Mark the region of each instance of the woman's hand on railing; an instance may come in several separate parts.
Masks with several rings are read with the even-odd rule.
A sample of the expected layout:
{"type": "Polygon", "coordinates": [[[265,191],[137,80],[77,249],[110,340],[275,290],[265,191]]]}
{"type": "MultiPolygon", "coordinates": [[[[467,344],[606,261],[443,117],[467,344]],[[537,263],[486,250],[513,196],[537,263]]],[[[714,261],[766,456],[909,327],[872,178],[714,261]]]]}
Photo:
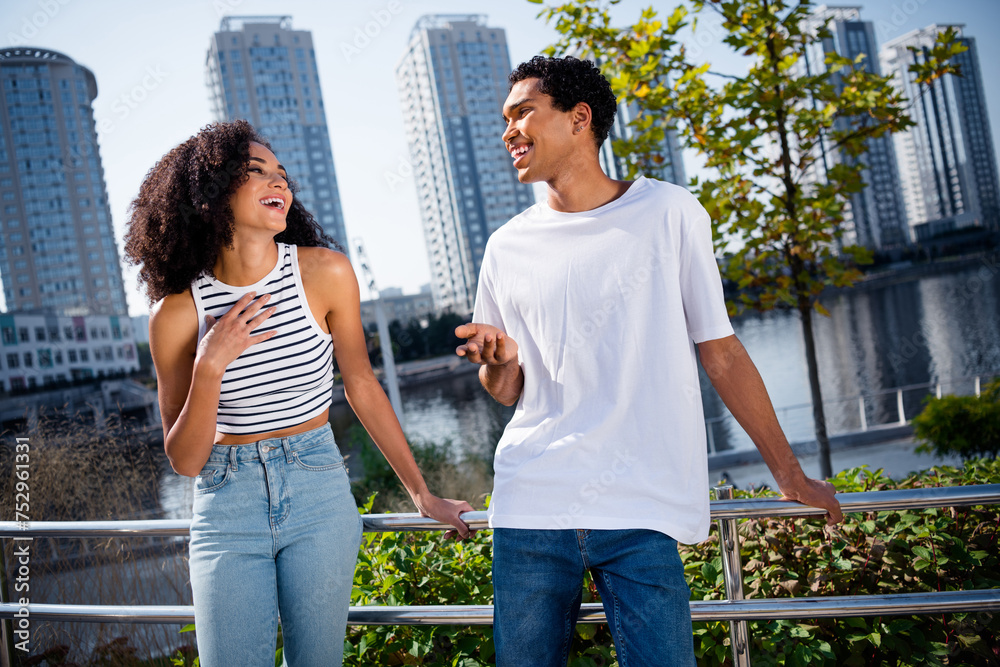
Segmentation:
{"type": "Polygon", "coordinates": [[[473,511],[471,505],[465,501],[441,498],[429,493],[413,499],[421,516],[429,517],[439,522],[449,524],[455,527],[455,530],[448,530],[443,537],[450,538],[459,535],[462,539],[470,537],[474,533],[461,518],[461,514],[473,511]]]}
{"type": "Polygon", "coordinates": [[[813,507],[817,507],[827,510],[826,519],[830,527],[842,522],[844,518],[839,501],[835,498],[836,490],[831,482],[809,478],[803,475],[794,481],[784,483],[780,480],[776,480],[783,495],[782,500],[795,501],[813,507]]]}

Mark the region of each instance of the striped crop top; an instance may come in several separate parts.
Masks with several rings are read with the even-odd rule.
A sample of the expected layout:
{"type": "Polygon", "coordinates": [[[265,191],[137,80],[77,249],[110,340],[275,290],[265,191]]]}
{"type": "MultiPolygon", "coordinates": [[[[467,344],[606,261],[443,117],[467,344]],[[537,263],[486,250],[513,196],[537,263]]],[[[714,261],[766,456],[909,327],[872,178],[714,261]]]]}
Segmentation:
{"type": "Polygon", "coordinates": [[[272,295],[265,307],[275,306],[277,310],[254,331],[254,336],[277,328],[278,333],[266,341],[252,345],[227,367],[222,380],[217,421],[218,432],[234,434],[253,434],[273,431],[301,424],[322,413],[331,404],[333,384],[333,336],[323,331],[308,306],[299,269],[296,246],[278,242],[278,263],[267,275],[255,284],[244,286],[229,286],[204,273],[192,282],[192,292],[199,320],[199,342],[207,332],[206,313],[220,319],[246,292],[255,291],[258,296],[272,295]]]}

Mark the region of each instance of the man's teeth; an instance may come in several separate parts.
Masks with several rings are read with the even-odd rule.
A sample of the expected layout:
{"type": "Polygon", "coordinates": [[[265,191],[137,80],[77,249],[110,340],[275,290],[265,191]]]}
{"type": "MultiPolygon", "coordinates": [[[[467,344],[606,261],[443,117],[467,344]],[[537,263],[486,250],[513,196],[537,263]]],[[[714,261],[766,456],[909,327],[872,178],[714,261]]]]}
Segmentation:
{"type": "Polygon", "coordinates": [[[526,145],[522,145],[511,149],[510,153],[512,158],[516,159],[524,154],[529,150],[530,146],[526,145]]]}
{"type": "Polygon", "coordinates": [[[285,204],[283,199],[279,197],[271,197],[260,200],[260,203],[264,205],[271,205],[276,206],[280,209],[283,209],[285,204]]]}

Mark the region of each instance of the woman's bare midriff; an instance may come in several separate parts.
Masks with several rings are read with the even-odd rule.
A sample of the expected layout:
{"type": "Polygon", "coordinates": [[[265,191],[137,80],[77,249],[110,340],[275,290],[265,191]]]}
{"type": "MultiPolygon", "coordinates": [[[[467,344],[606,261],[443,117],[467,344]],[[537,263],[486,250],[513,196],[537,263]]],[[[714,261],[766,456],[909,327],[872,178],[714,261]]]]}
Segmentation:
{"type": "Polygon", "coordinates": [[[269,432],[252,434],[229,434],[216,432],[214,444],[223,445],[240,445],[249,444],[264,440],[291,436],[318,428],[329,421],[329,409],[304,423],[290,427],[269,432]]]}

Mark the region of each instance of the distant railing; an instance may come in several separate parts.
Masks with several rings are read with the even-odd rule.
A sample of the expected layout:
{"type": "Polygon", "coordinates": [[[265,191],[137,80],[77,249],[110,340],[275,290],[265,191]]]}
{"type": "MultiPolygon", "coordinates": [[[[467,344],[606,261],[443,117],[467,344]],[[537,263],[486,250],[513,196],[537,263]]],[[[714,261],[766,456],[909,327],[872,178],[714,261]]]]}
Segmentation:
{"type": "MultiPolygon", "coordinates": [[[[747,620],[936,614],[970,611],[1000,611],[1000,589],[934,592],[903,594],[762,599],[744,599],[737,518],[816,516],[825,514],[824,510],[774,499],[732,499],[732,486],[715,487],[717,499],[711,503],[711,516],[718,524],[727,600],[692,601],[690,605],[693,621],[729,621],[734,664],[738,667],[750,666],[747,620]]],[[[1000,484],[838,494],[844,513],[1000,504],[1000,484]]],[[[144,537],[187,536],[190,520],[144,520],[140,521],[0,522],[0,537],[21,541],[35,538],[144,537]]],[[[191,606],[30,604],[27,608],[29,617],[36,620],[128,623],[187,624],[195,620],[191,606]]],[[[488,625],[492,623],[492,605],[450,605],[442,606],[352,606],[348,621],[350,625],[488,625]]],[[[451,527],[414,514],[364,515],[364,532],[421,531],[443,530],[451,527]]],[[[583,604],[578,619],[582,623],[606,623],[601,604],[583,604]]],[[[3,586],[0,619],[16,619],[21,606],[7,600],[7,588],[3,586]]],[[[465,513],[462,518],[474,529],[488,529],[485,511],[465,513]]],[[[3,651],[9,665],[11,657],[9,642],[3,651]]]]}
{"type": "MultiPolygon", "coordinates": [[[[913,415],[907,415],[905,407],[904,393],[919,390],[932,390],[936,397],[941,398],[943,394],[943,387],[963,383],[971,383],[974,395],[980,396],[982,385],[1000,374],[994,373],[899,386],[879,391],[823,400],[823,405],[825,409],[852,403],[858,405],[859,431],[864,432],[875,426],[885,426],[906,425],[913,415]],[[892,421],[881,424],[869,424],[867,408],[878,397],[895,395],[896,418],[892,421]]],[[[728,413],[705,419],[709,453],[717,453],[715,430],[715,425],[734,419],[732,415],[728,413]]],[[[812,402],[807,402],[774,408],[780,423],[784,423],[789,413],[795,411],[808,411],[811,416],[812,402]]]]}

